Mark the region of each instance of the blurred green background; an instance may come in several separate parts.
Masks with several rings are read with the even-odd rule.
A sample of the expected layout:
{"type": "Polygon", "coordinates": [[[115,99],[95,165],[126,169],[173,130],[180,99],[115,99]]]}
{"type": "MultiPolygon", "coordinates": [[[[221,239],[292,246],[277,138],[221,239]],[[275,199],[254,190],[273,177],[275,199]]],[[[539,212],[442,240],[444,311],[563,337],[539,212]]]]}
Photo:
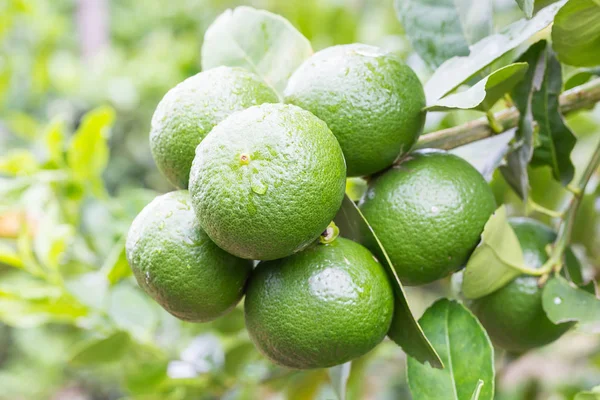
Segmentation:
{"type": "MultiPolygon", "coordinates": [[[[334,399],[326,371],[293,372],[273,366],[257,353],[244,330],[242,308],[211,324],[197,325],[176,321],[140,291],[132,277],[124,257],[124,236],[132,219],[157,193],[172,190],[153,164],[147,142],[151,116],[157,103],[171,87],[199,70],[203,32],[219,13],[238,5],[250,5],[283,15],[311,41],[315,51],[334,44],[361,42],[381,46],[398,53],[425,81],[431,72],[411,49],[395,16],[392,0],[179,0],[0,0],[0,399],[281,399],[334,399]]],[[[572,332],[554,344],[520,358],[497,352],[498,399],[570,399],[580,389],[600,384],[600,341],[596,335],[572,332]]],[[[352,365],[348,397],[352,399],[410,399],[406,383],[403,351],[388,340],[352,365]]],[[[600,261],[598,179],[589,184],[576,229],[576,252],[591,277],[600,261]]],[[[572,158],[580,168],[599,136],[600,117],[597,109],[569,117],[568,123],[580,139],[572,158]]],[[[555,208],[562,204],[565,194],[546,169],[532,170],[533,198],[542,205],[555,208]]],[[[410,288],[408,296],[418,315],[439,296],[456,297],[456,282],[447,280],[420,289],[410,288]]],[[[431,131],[481,117],[475,111],[429,114],[426,130],[431,131]]],[[[512,215],[528,212],[497,173],[491,181],[498,201],[508,203],[512,215]]],[[[500,28],[522,16],[513,0],[495,1],[495,25],[500,28]]],[[[459,154],[476,161],[484,151],[476,145],[459,150],[459,154]]]]}

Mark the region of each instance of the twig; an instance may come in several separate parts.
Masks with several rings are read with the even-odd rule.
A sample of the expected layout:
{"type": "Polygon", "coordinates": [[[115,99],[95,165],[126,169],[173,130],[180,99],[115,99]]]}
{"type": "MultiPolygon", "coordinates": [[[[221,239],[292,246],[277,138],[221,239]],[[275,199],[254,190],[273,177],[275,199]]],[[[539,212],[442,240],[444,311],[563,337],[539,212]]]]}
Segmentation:
{"type": "MultiPolygon", "coordinates": [[[[490,137],[496,134],[488,122],[488,116],[480,119],[474,120],[462,125],[429,133],[421,136],[416,146],[418,148],[429,148],[450,149],[476,141],[490,137]]],[[[561,113],[566,114],[579,110],[591,107],[595,104],[600,101],[600,77],[567,91],[559,97],[561,113]]],[[[503,131],[505,131],[516,126],[518,122],[519,114],[516,108],[512,107],[494,114],[493,120],[501,126],[503,131]]]]}

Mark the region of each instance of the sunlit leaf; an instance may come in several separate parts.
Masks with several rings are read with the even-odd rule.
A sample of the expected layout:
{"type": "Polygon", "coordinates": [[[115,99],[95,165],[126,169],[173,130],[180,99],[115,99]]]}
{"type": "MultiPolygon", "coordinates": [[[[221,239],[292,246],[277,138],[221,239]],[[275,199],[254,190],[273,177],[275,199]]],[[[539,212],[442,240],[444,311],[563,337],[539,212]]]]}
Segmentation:
{"type": "Polygon", "coordinates": [[[569,283],[567,280],[560,276],[555,276],[548,281],[543,289],[542,300],[543,307],[550,320],[556,324],[565,322],[574,321],[584,325],[592,325],[597,328],[600,326],[600,300],[594,295],[569,283]]]}
{"type": "Polygon", "coordinates": [[[552,23],[554,16],[566,1],[564,0],[552,4],[539,11],[531,20],[522,19],[510,25],[500,33],[486,37],[472,46],[469,56],[458,56],[448,60],[439,67],[425,85],[425,91],[428,105],[432,104],[462,84],[503,55],[525,42],[552,23]]]}
{"type": "Polygon", "coordinates": [[[450,400],[471,400],[475,394],[479,400],[492,400],[494,396],[494,359],[493,348],[486,332],[477,319],[462,304],[442,298],[432,305],[424,314],[419,321],[424,331],[443,361],[445,368],[441,370],[433,368],[429,365],[420,363],[411,357],[407,357],[407,377],[413,400],[445,399],[450,400]]]}
{"type": "Polygon", "coordinates": [[[555,179],[566,186],[573,178],[575,170],[570,158],[571,154],[576,142],[576,138],[563,120],[559,106],[559,97],[562,87],[562,76],[560,64],[551,49],[547,49],[546,64],[544,79],[540,88],[534,92],[532,100],[532,114],[539,127],[538,134],[539,144],[535,147],[531,163],[536,166],[549,165],[555,179]]]}
{"type": "Polygon", "coordinates": [[[62,166],[64,163],[64,153],[65,141],[64,124],[62,120],[55,120],[46,129],[44,135],[44,139],[49,160],[58,166],[62,166]]]}
{"type": "Polygon", "coordinates": [[[546,41],[541,41],[531,46],[518,60],[529,63],[529,68],[525,77],[512,91],[512,97],[516,107],[519,111],[519,120],[515,136],[511,144],[511,149],[506,158],[506,165],[499,168],[508,183],[522,199],[527,200],[530,185],[527,168],[533,156],[534,132],[532,104],[534,91],[541,89],[546,69],[546,41]]]}
{"type": "Polygon", "coordinates": [[[158,318],[157,311],[151,299],[139,291],[137,288],[123,282],[114,286],[110,293],[108,300],[108,314],[113,321],[115,325],[121,329],[130,333],[132,337],[147,341],[150,337],[158,322],[158,318]]]}
{"type": "Polygon", "coordinates": [[[495,71],[478,82],[473,86],[465,91],[449,95],[428,106],[426,110],[433,111],[445,111],[455,109],[473,109],[481,111],[487,111],[501,98],[507,93],[525,76],[528,66],[526,62],[521,62],[508,65],[495,71]]]}
{"type": "Polygon", "coordinates": [[[590,67],[600,65],[600,2],[592,0],[569,0],[565,6],[556,14],[552,30],[553,49],[557,52],[559,60],[564,63],[576,66],[581,66],[590,67]]]}
{"type": "Polygon", "coordinates": [[[297,67],[312,54],[312,49],[308,40],[285,19],[278,15],[262,10],[257,10],[250,7],[242,6],[231,10],[227,10],[216,19],[206,31],[202,48],[202,69],[206,70],[221,65],[244,68],[255,73],[281,94],[286,85],[288,79],[297,67]]]}
{"type": "Polygon", "coordinates": [[[398,17],[414,49],[433,69],[451,57],[469,55],[469,46],[491,34],[493,29],[492,18],[492,0],[396,0],[395,5],[398,17]]]}
{"type": "Polygon", "coordinates": [[[83,304],[89,307],[99,310],[103,310],[106,304],[108,289],[108,282],[106,277],[101,273],[96,271],[83,274],[67,280],[66,287],[69,292],[83,304]]]}
{"type": "Polygon", "coordinates": [[[95,365],[117,361],[123,357],[131,343],[130,336],[125,332],[119,331],[105,338],[97,340],[92,340],[81,345],[76,348],[71,355],[70,359],[70,363],[77,366],[84,366],[95,365]]]}
{"type": "Polygon", "coordinates": [[[67,162],[75,178],[81,181],[99,177],[104,170],[108,162],[109,155],[108,138],[108,130],[112,124],[115,116],[113,109],[106,107],[101,107],[87,113],[83,118],[79,127],[70,141],[67,151],[67,162]]]}
{"type": "Polygon", "coordinates": [[[383,247],[370,226],[356,205],[348,196],[344,196],[342,206],[334,220],[340,231],[340,235],[358,242],[362,242],[362,236],[366,234],[371,235],[372,242],[378,243],[384,258],[381,262],[389,276],[394,290],[394,316],[388,336],[406,352],[420,362],[428,362],[437,368],[441,368],[443,366],[438,356],[412,314],[402,285],[383,247]]]}
{"type": "Polygon", "coordinates": [[[346,400],[346,395],[347,385],[350,374],[352,362],[348,362],[328,369],[329,378],[335,393],[337,396],[338,400],[346,400]]]}
{"type": "Polygon", "coordinates": [[[462,290],[465,297],[472,299],[484,296],[502,287],[521,274],[519,268],[524,266],[524,256],[519,242],[506,217],[506,210],[504,205],[496,210],[486,224],[479,244],[470,257],[464,270],[462,290]]]}

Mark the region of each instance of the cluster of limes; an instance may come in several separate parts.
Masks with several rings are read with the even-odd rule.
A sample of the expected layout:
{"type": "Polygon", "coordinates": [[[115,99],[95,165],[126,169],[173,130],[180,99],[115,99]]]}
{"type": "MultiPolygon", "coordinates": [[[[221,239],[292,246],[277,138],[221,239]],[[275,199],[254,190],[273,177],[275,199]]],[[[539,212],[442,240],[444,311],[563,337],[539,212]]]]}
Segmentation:
{"type": "MultiPolygon", "coordinates": [[[[330,367],[363,355],[385,338],[394,317],[394,292],[385,271],[376,259],[381,257],[379,245],[366,241],[363,245],[331,234],[330,224],[341,207],[347,176],[372,176],[360,207],[385,247],[401,281],[410,285],[425,284],[444,277],[463,266],[478,242],[484,225],[495,208],[494,196],[482,176],[465,160],[442,151],[422,150],[409,153],[423,130],[425,100],[422,86],[412,70],[392,54],[371,46],[356,44],[331,47],[312,55],[290,78],[282,99],[267,83],[252,73],[238,68],[219,67],[192,76],[168,92],[158,106],[151,122],[150,145],[156,164],[167,179],[180,190],[157,197],[134,220],[126,242],[127,257],[140,286],[170,313],[186,321],[211,321],[235,307],[245,293],[245,322],[251,338],[262,353],[278,364],[296,368],[330,367]]],[[[503,306],[524,283],[514,282],[505,295],[498,292],[476,304],[485,325],[502,331],[502,323],[484,316],[499,312],[511,313],[503,306]]],[[[498,344],[522,333],[516,328],[498,336],[498,344]]],[[[530,337],[523,339],[528,345],[545,341],[530,337]]],[[[531,322],[524,314],[521,328],[531,322]]]]}

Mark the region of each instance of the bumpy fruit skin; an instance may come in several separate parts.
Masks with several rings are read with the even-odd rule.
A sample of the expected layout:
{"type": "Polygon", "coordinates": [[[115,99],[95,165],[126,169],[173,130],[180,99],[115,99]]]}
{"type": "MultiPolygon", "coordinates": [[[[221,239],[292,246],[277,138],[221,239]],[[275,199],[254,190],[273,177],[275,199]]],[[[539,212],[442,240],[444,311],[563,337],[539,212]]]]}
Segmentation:
{"type": "MultiPolygon", "coordinates": [[[[409,286],[428,283],[446,276],[463,266],[478,243],[485,224],[495,209],[495,201],[492,192],[484,178],[466,161],[454,155],[442,151],[422,150],[408,155],[400,164],[385,172],[371,183],[360,204],[362,212],[373,228],[387,252],[401,281],[409,286]]],[[[379,248],[376,244],[366,240],[365,245],[380,257],[379,248]]]]}
{"type": "MultiPolygon", "coordinates": [[[[571,327],[572,323],[555,324],[548,319],[542,307],[542,289],[538,285],[538,277],[521,275],[505,286],[486,296],[475,300],[471,304],[471,308],[487,331],[494,344],[508,351],[519,353],[548,344],[556,340],[571,327]]],[[[547,226],[530,218],[516,218],[509,221],[515,232],[522,248],[526,265],[532,268],[540,268],[548,258],[545,247],[554,241],[556,234],[547,226]]]]}
{"type": "Polygon", "coordinates": [[[252,262],[238,258],[227,253],[214,244],[200,227],[196,220],[188,191],[169,192],[156,198],[142,210],[132,223],[126,240],[126,256],[139,285],[168,312],[183,320],[195,322],[204,322],[212,320],[224,314],[235,306],[243,296],[245,285],[252,269],[252,262]]]}
{"type": "Polygon", "coordinates": [[[233,113],[255,105],[279,101],[277,94],[257,76],[240,68],[219,67],[199,73],[185,80],[169,91],[159,103],[152,119],[150,137],[150,146],[153,157],[160,171],[177,188],[187,188],[190,170],[196,147],[215,125],[233,113]]]}
{"type": "Polygon", "coordinates": [[[369,175],[389,167],[398,157],[409,151],[423,130],[425,114],[422,110],[425,105],[424,91],[416,74],[396,56],[379,48],[362,44],[350,44],[331,47],[318,52],[300,66],[291,77],[284,94],[285,102],[299,106],[311,112],[326,122],[339,141],[345,156],[348,168],[348,176],[358,176],[369,175]]]}
{"type": "Polygon", "coordinates": [[[264,104],[236,113],[216,126],[197,148],[190,179],[190,190],[194,207],[201,225],[214,242],[228,252],[242,258],[264,260],[281,258],[303,249],[316,239],[324,231],[339,209],[344,195],[345,183],[345,164],[342,152],[335,138],[324,122],[310,113],[295,106],[279,104],[264,104]]]}
{"type": "Polygon", "coordinates": [[[330,244],[315,244],[301,252],[283,259],[260,263],[250,278],[245,303],[245,316],[247,329],[253,342],[264,355],[277,364],[298,369],[325,368],[346,362],[363,355],[375,347],[385,336],[390,325],[393,311],[393,292],[383,267],[377,262],[369,251],[358,243],[339,237],[330,244]]]}

